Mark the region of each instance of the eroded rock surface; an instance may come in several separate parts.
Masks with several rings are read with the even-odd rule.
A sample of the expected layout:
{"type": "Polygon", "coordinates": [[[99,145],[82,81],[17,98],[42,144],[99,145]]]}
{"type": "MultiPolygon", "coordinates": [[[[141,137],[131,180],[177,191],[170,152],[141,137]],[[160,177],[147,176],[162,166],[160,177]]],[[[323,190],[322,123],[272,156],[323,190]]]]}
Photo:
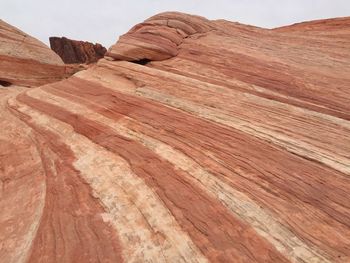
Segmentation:
{"type": "Polygon", "coordinates": [[[0,85],[5,86],[16,85],[29,86],[29,87],[42,85],[47,83],[54,82],[71,75],[75,71],[74,67],[70,67],[64,66],[64,64],[58,55],[57,55],[45,45],[43,43],[1,20],[0,21],[0,85]]]}
{"type": "Polygon", "coordinates": [[[350,19],[342,19],[335,28],[342,27],[338,33],[327,34],[327,26],[322,34],[321,24],[313,34],[309,27],[269,30],[220,20],[214,21],[178,13],[162,13],[135,27],[110,49],[106,57],[93,66],[63,81],[24,91],[20,89],[2,89],[0,124],[7,131],[1,134],[1,167],[0,262],[262,262],[350,262],[350,112],[349,105],[350,63],[349,28],[341,26],[350,19]],[[150,63],[130,63],[147,59],[150,63]]]}
{"type": "Polygon", "coordinates": [[[51,49],[57,53],[61,57],[64,62],[68,64],[81,63],[85,63],[87,64],[97,62],[101,58],[103,58],[107,50],[107,49],[98,43],[95,44],[88,42],[73,40],[63,37],[50,37],[50,43],[51,49]]]}
{"type": "Polygon", "coordinates": [[[108,56],[118,60],[134,61],[151,60],[155,61],[168,59],[177,55],[179,51],[179,48],[185,39],[191,36],[207,32],[212,29],[210,22],[206,19],[202,17],[182,14],[178,13],[164,13],[150,18],[142,23],[137,25],[124,35],[120,37],[119,41],[108,50],[107,55],[108,56]]]}

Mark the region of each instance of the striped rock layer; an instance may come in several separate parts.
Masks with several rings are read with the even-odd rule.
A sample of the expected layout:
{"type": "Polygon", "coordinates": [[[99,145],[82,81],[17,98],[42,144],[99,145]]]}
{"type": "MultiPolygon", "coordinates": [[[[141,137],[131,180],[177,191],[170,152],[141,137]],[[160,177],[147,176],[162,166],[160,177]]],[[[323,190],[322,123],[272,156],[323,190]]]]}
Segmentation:
{"type": "Polygon", "coordinates": [[[43,43],[14,27],[0,19],[0,85],[3,86],[18,85],[30,87],[38,86],[49,83],[58,81],[73,74],[73,73],[77,71],[77,67],[69,66],[65,66],[61,58],[43,43]]]}
{"type": "Polygon", "coordinates": [[[87,70],[78,73],[66,80],[28,90],[19,88],[1,89],[0,182],[0,262],[295,262],[350,262],[350,48],[349,18],[319,21],[270,30],[220,20],[216,21],[178,13],[162,13],[136,26],[109,49],[106,57],[87,70]]]}

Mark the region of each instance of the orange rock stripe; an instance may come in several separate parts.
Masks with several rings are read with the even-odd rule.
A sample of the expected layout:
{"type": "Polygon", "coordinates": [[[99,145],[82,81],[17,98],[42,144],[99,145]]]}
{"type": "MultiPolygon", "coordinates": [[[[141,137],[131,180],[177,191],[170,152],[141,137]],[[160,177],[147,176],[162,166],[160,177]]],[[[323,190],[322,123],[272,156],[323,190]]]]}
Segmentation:
{"type": "MultiPolygon", "coordinates": [[[[207,167],[202,167],[193,159],[173,147],[158,140],[157,136],[153,137],[148,136],[142,133],[142,129],[136,129],[141,125],[135,125],[135,121],[128,117],[124,117],[119,120],[114,120],[106,117],[94,111],[83,105],[46,92],[41,89],[29,92],[30,96],[57,106],[65,105],[68,110],[74,114],[88,116],[89,119],[112,128],[114,132],[138,142],[172,164],[177,168],[185,172],[185,176],[202,190],[214,198],[218,200],[235,215],[252,226],[256,230],[258,234],[267,239],[280,252],[293,262],[300,262],[300,263],[313,261],[320,262],[331,262],[326,258],[331,258],[323,252],[307,245],[290,231],[287,227],[279,223],[272,214],[268,210],[252,200],[246,195],[232,187],[219,177],[209,172],[207,167]]],[[[98,171],[95,170],[96,176],[100,178],[99,173],[105,178],[108,172],[99,167],[98,171]]],[[[118,177],[118,182],[125,180],[132,181],[136,179],[127,178],[125,172],[124,175],[118,177]]],[[[84,144],[85,148],[88,144],[83,136],[73,136],[84,144]]],[[[126,229],[122,222],[118,222],[116,226],[119,229],[126,229]]],[[[158,211],[146,212],[146,214],[156,216],[160,214],[158,211]]],[[[79,159],[86,161],[84,154],[78,154],[79,159]]],[[[97,158],[107,158],[99,153],[97,158]]],[[[30,110],[22,108],[26,115],[30,110]]],[[[53,118],[55,122],[54,126],[61,122],[53,118]]],[[[41,120],[49,117],[46,117],[35,117],[41,120]]],[[[60,132],[68,128],[58,128],[60,132]]],[[[123,245],[125,247],[131,248],[133,245],[123,245]]],[[[116,177],[120,171],[114,171],[116,177]]],[[[60,136],[69,137],[68,133],[60,136]]],[[[180,237],[181,233],[177,232],[176,236],[180,237]]],[[[162,213],[162,221],[166,220],[162,213]]],[[[169,230],[167,230],[165,235],[168,236],[169,230]]],[[[85,168],[83,175],[88,171],[85,168]]],[[[112,191],[118,191],[114,187],[112,191]]],[[[152,201],[148,199],[148,205],[152,201]]],[[[138,189],[137,192],[144,192],[138,189]]],[[[129,189],[127,193],[132,193],[129,189]]],[[[157,228],[161,226],[157,223],[157,228]]],[[[74,144],[70,141],[69,145],[74,144]]],[[[148,242],[144,239],[143,243],[148,242]]],[[[167,248],[162,251],[168,251],[167,248]]],[[[180,238],[184,240],[184,236],[180,238]]]]}
{"type": "MultiPolygon", "coordinates": [[[[158,104],[147,101],[147,108],[142,108],[143,101],[134,97],[111,91],[100,86],[96,87],[87,82],[75,80],[69,82],[81,85],[84,83],[84,89],[75,89],[73,85],[57,86],[60,90],[67,91],[80,97],[91,98],[110,110],[99,108],[83,101],[96,111],[111,118],[119,118],[124,114],[154,127],[159,131],[148,132],[149,136],[154,136],[195,158],[199,163],[217,175],[224,174],[230,184],[251,196],[251,197],[274,211],[292,227],[293,231],[302,238],[308,240],[333,255],[348,255],[347,247],[350,242],[350,235],[347,227],[349,223],[348,210],[349,204],[348,197],[349,179],[342,174],[277,149],[250,137],[216,125],[203,121],[164,107],[157,107],[158,104]],[[272,167],[266,167],[257,154],[249,153],[249,149],[259,149],[260,154],[271,157],[272,167]],[[311,220],[323,231],[317,232],[307,226],[305,222],[311,220]],[[212,159],[200,152],[211,152],[212,159]],[[303,211],[301,216],[294,216],[296,211],[303,211]],[[180,141],[170,136],[175,132],[180,141]],[[263,184],[257,185],[258,180],[264,179],[263,184]],[[239,180],[235,179],[236,172],[240,175],[239,180]],[[248,163],[244,160],[244,156],[249,156],[248,163]],[[282,166],[277,160],[285,160],[282,166]],[[327,186],[323,183],[329,177],[327,186]],[[339,230],[345,235],[339,237],[339,230]],[[189,132],[190,127],[195,127],[193,131],[189,132]],[[329,236],[338,237],[330,240],[329,236]],[[282,171],[283,181],[279,175],[282,171]],[[98,94],[103,94],[98,99],[98,94]],[[299,176],[299,171],[304,171],[299,176]],[[328,222],[327,226],[322,222],[328,222]]],[[[141,131],[147,133],[147,128],[141,131]]]]}
{"type": "Polygon", "coordinates": [[[98,144],[128,160],[134,173],[143,178],[148,185],[154,189],[183,228],[190,236],[199,249],[210,259],[216,261],[232,261],[233,259],[237,262],[289,262],[267,242],[258,235],[252,228],[241,222],[231,214],[216,200],[201,191],[185,179],[183,173],[177,170],[169,163],[161,159],[152,152],[139,144],[114,133],[110,128],[87,119],[82,116],[72,114],[58,107],[22,94],[18,97],[19,101],[69,124],[78,132],[98,144]]]}
{"type": "MultiPolygon", "coordinates": [[[[303,100],[307,103],[303,104],[308,106],[307,102],[313,103],[326,109],[333,114],[348,116],[349,109],[344,100],[338,100],[341,95],[346,95],[347,91],[345,87],[346,81],[341,82],[341,78],[337,80],[339,87],[336,92],[337,94],[330,96],[329,92],[326,88],[328,83],[334,82],[334,79],[325,75],[318,74],[319,78],[328,78],[326,81],[317,83],[315,79],[311,79],[308,75],[303,78],[297,78],[294,76],[301,76],[305,75],[303,70],[291,67],[290,65],[269,61],[264,61],[251,56],[234,53],[227,55],[230,59],[226,61],[225,66],[219,66],[219,61],[221,61],[222,57],[215,58],[213,55],[201,54],[201,56],[192,56],[187,49],[176,58],[186,61],[191,64],[195,64],[203,70],[206,68],[211,68],[219,75],[223,77],[222,79],[229,78],[233,78],[242,81],[246,83],[268,88],[279,93],[303,100]],[[307,87],[308,81],[316,85],[323,87],[318,90],[317,94],[307,87]],[[212,61],[217,59],[217,62],[212,61]]],[[[229,53],[226,49],[224,53],[229,53]]]]}
{"type": "MultiPolygon", "coordinates": [[[[130,93],[145,97],[207,119],[242,131],[277,145],[291,152],[325,164],[341,172],[350,174],[350,164],[348,156],[350,149],[350,122],[330,116],[266,99],[240,92],[227,88],[189,79],[166,72],[147,68],[141,70],[138,65],[127,65],[120,63],[107,63],[102,65],[115,70],[103,73],[109,76],[116,71],[120,74],[124,74],[135,83],[135,91],[130,89],[130,93]],[[316,132],[318,136],[309,135],[316,132]]],[[[124,92],[119,86],[108,86],[109,88],[124,92]]]]}
{"type": "MultiPolygon", "coordinates": [[[[100,201],[106,211],[102,215],[104,221],[109,222],[116,229],[122,248],[122,257],[130,262],[149,261],[155,260],[163,262],[177,262],[182,261],[198,263],[208,262],[186,233],[182,229],[158,196],[145,184],[143,180],[132,172],[126,160],[94,143],[84,136],[74,132],[71,126],[15,100],[11,99],[8,103],[10,107],[30,118],[35,125],[52,132],[60,137],[61,141],[70,147],[75,156],[74,167],[80,172],[80,176],[91,186],[93,196],[100,201]]],[[[66,100],[63,104],[56,105],[58,97],[54,96],[47,97],[47,93],[39,89],[28,91],[32,97],[44,100],[54,105],[60,106],[64,105],[74,114],[77,105],[66,100]]],[[[88,114],[90,118],[95,115],[86,109],[80,113],[88,114]]]]}
{"type": "Polygon", "coordinates": [[[0,71],[2,74],[1,79],[8,80],[13,84],[25,86],[36,86],[45,84],[51,82],[59,81],[65,75],[67,75],[65,66],[47,64],[39,62],[34,60],[28,59],[22,59],[14,57],[4,56],[6,55],[0,55],[0,71]],[[17,71],[19,67],[22,71],[17,71]]]}
{"type": "MultiPolygon", "coordinates": [[[[148,124],[155,128],[167,131],[175,130],[174,134],[187,138],[189,137],[193,145],[203,146],[203,148],[214,153],[220,159],[227,159],[229,154],[236,153],[236,156],[244,156],[244,153],[259,164],[258,154],[252,155],[249,151],[250,148],[257,148],[263,152],[269,152],[270,157],[278,160],[287,155],[285,167],[289,163],[291,169],[296,162],[299,168],[302,167],[305,172],[310,172],[312,175],[306,178],[300,175],[291,175],[286,172],[284,180],[289,183],[288,191],[292,190],[297,197],[307,200],[313,200],[321,206],[327,207],[327,203],[331,206],[332,202],[340,204],[347,208],[350,208],[350,202],[348,202],[350,195],[348,191],[350,179],[338,172],[313,163],[271,146],[252,137],[236,130],[223,127],[191,116],[169,108],[162,106],[158,103],[128,95],[105,88],[101,86],[97,86],[92,83],[78,79],[73,79],[66,82],[64,86],[52,85],[52,87],[68,93],[94,101],[94,106],[97,111],[111,118],[118,119],[123,116],[128,116],[142,123],[148,124]],[[323,187],[325,192],[329,186],[327,193],[328,198],[319,202],[318,198],[313,197],[309,192],[313,192],[316,186],[323,187]],[[326,175],[333,178],[325,187],[322,183],[326,175]],[[84,92],[79,88],[77,84],[84,85],[84,92]],[[104,108],[108,108],[110,110],[101,112],[104,108]],[[214,143],[213,138],[221,140],[214,143]],[[99,108],[95,106],[100,104],[104,106],[99,108]],[[316,170],[323,175],[316,174],[314,169],[316,170]],[[332,191],[337,188],[339,192],[332,191]],[[296,176],[299,180],[295,183],[296,176]],[[336,184],[333,180],[337,177],[336,184]],[[197,136],[192,136],[194,132],[197,136]],[[244,145],[239,144],[244,141],[244,145]],[[292,185],[294,189],[289,189],[292,185]]],[[[350,216],[340,215],[344,219],[337,218],[336,211],[332,211],[330,214],[346,225],[350,225],[350,216]]],[[[282,184],[278,189],[286,189],[286,186],[282,184]]],[[[259,167],[265,167],[262,162],[259,167]]],[[[50,91],[50,86],[45,90],[50,91]]],[[[344,212],[350,213],[346,209],[344,212]]],[[[81,103],[89,103],[85,101],[81,103]]],[[[278,181],[274,181],[278,185],[278,181]]],[[[277,167],[281,166],[276,164],[277,167]]]]}
{"type": "Polygon", "coordinates": [[[347,80],[335,79],[322,74],[318,74],[312,78],[306,75],[302,69],[294,68],[292,70],[290,65],[277,63],[272,61],[266,61],[262,63],[260,59],[256,59],[250,56],[233,53],[223,49],[222,53],[229,54],[224,58],[216,54],[206,54],[211,47],[205,46],[205,53],[200,53],[200,56],[191,54],[193,50],[183,47],[182,51],[175,59],[157,64],[155,62],[154,67],[162,69],[168,72],[173,72],[177,74],[204,81],[210,83],[238,89],[234,84],[238,79],[248,86],[254,85],[258,87],[263,87],[265,91],[259,91],[252,89],[245,89],[245,91],[266,98],[270,98],[278,101],[328,114],[345,119],[350,120],[349,109],[344,98],[348,97],[347,86],[347,80]],[[330,96],[328,88],[328,83],[338,83],[337,92],[336,96],[330,96]],[[322,87],[317,89],[317,94],[314,90],[308,89],[309,84],[322,87]],[[305,76],[302,79],[295,78],[295,76],[305,76]],[[318,80],[328,78],[326,81],[321,82],[318,80]],[[223,67],[222,63],[225,58],[227,58],[223,67]],[[196,68],[196,72],[185,68],[191,69],[196,68]],[[288,99],[282,98],[288,95],[288,99]],[[304,79],[309,77],[308,80],[304,79]]]}
{"type": "Polygon", "coordinates": [[[121,249],[119,242],[114,229],[109,225],[104,222],[101,216],[104,210],[100,203],[92,197],[90,186],[79,176],[79,172],[73,167],[74,155],[67,145],[63,144],[58,136],[51,132],[43,129],[28,120],[25,115],[18,113],[18,116],[38,133],[41,142],[39,146],[46,175],[46,196],[45,205],[39,228],[32,245],[31,255],[28,262],[47,262],[53,260],[59,262],[99,262],[103,261],[114,262],[122,262],[121,249]]]}
{"type": "Polygon", "coordinates": [[[1,129],[0,138],[0,231],[0,262],[14,262],[19,263],[26,262],[30,252],[33,240],[39,227],[43,209],[44,208],[46,187],[44,170],[42,166],[39,152],[36,146],[33,142],[34,135],[30,128],[17,118],[11,114],[7,106],[7,100],[16,96],[20,91],[25,89],[20,88],[12,89],[4,89],[0,88],[0,125],[1,129]],[[15,141],[13,135],[16,134],[15,141]]]}

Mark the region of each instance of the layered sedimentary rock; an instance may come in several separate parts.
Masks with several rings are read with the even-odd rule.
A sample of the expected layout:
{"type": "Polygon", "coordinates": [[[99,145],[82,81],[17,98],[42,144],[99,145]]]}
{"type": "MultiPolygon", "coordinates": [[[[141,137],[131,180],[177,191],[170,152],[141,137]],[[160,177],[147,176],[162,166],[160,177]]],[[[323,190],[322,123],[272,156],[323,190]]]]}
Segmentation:
{"type": "Polygon", "coordinates": [[[322,35],[322,24],[315,33],[308,27],[269,30],[225,21],[209,21],[203,18],[176,13],[162,13],[136,26],[109,49],[107,56],[89,69],[63,81],[24,91],[20,89],[2,89],[0,119],[5,132],[1,134],[1,163],[0,234],[1,241],[0,262],[301,262],[348,262],[350,258],[350,119],[349,98],[350,70],[349,28],[341,26],[350,20],[345,18],[334,28],[343,27],[338,33],[327,34],[327,26],[322,35]]]}
{"type": "Polygon", "coordinates": [[[25,33],[1,20],[0,21],[0,85],[5,86],[15,85],[30,86],[37,86],[52,82],[55,82],[70,75],[75,71],[74,67],[69,67],[65,66],[61,59],[51,50],[41,42],[25,33]]]}
{"type": "Polygon", "coordinates": [[[101,58],[103,58],[107,50],[107,49],[98,43],[95,44],[88,42],[73,40],[68,39],[64,37],[58,38],[60,37],[51,37],[49,38],[51,49],[59,55],[65,63],[69,64],[78,63],[85,63],[87,64],[97,62],[101,58]]]}
{"type": "Polygon", "coordinates": [[[184,16],[181,14],[174,13],[169,16],[166,14],[161,14],[150,18],[142,23],[135,26],[126,34],[120,37],[119,41],[108,50],[107,56],[111,57],[118,60],[135,61],[140,61],[151,60],[155,61],[168,59],[177,55],[179,51],[179,48],[185,39],[193,35],[207,32],[213,28],[209,21],[203,18],[195,16],[184,16]]]}
{"type": "MultiPolygon", "coordinates": [[[[282,27],[274,29],[275,31],[293,33],[291,32],[306,34],[308,33],[328,36],[334,34],[338,34],[347,35],[349,34],[348,29],[350,25],[350,21],[348,17],[340,17],[338,18],[328,19],[297,23],[292,25],[282,27]]],[[[348,40],[347,38],[342,40],[348,40]]]]}

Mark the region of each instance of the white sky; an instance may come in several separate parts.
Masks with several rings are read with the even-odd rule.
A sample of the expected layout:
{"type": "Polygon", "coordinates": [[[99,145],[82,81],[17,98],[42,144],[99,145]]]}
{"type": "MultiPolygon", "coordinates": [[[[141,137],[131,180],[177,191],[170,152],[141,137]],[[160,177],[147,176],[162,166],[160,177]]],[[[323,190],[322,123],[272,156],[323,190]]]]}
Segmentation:
{"type": "Polygon", "coordinates": [[[350,16],[350,0],[216,0],[212,1],[208,0],[0,0],[0,18],[48,44],[49,36],[65,36],[69,38],[94,42],[98,42],[108,47],[114,43],[120,35],[126,32],[134,25],[157,13],[165,11],[179,11],[203,16],[212,19],[224,19],[269,28],[310,20],[343,16],[350,16]]]}

